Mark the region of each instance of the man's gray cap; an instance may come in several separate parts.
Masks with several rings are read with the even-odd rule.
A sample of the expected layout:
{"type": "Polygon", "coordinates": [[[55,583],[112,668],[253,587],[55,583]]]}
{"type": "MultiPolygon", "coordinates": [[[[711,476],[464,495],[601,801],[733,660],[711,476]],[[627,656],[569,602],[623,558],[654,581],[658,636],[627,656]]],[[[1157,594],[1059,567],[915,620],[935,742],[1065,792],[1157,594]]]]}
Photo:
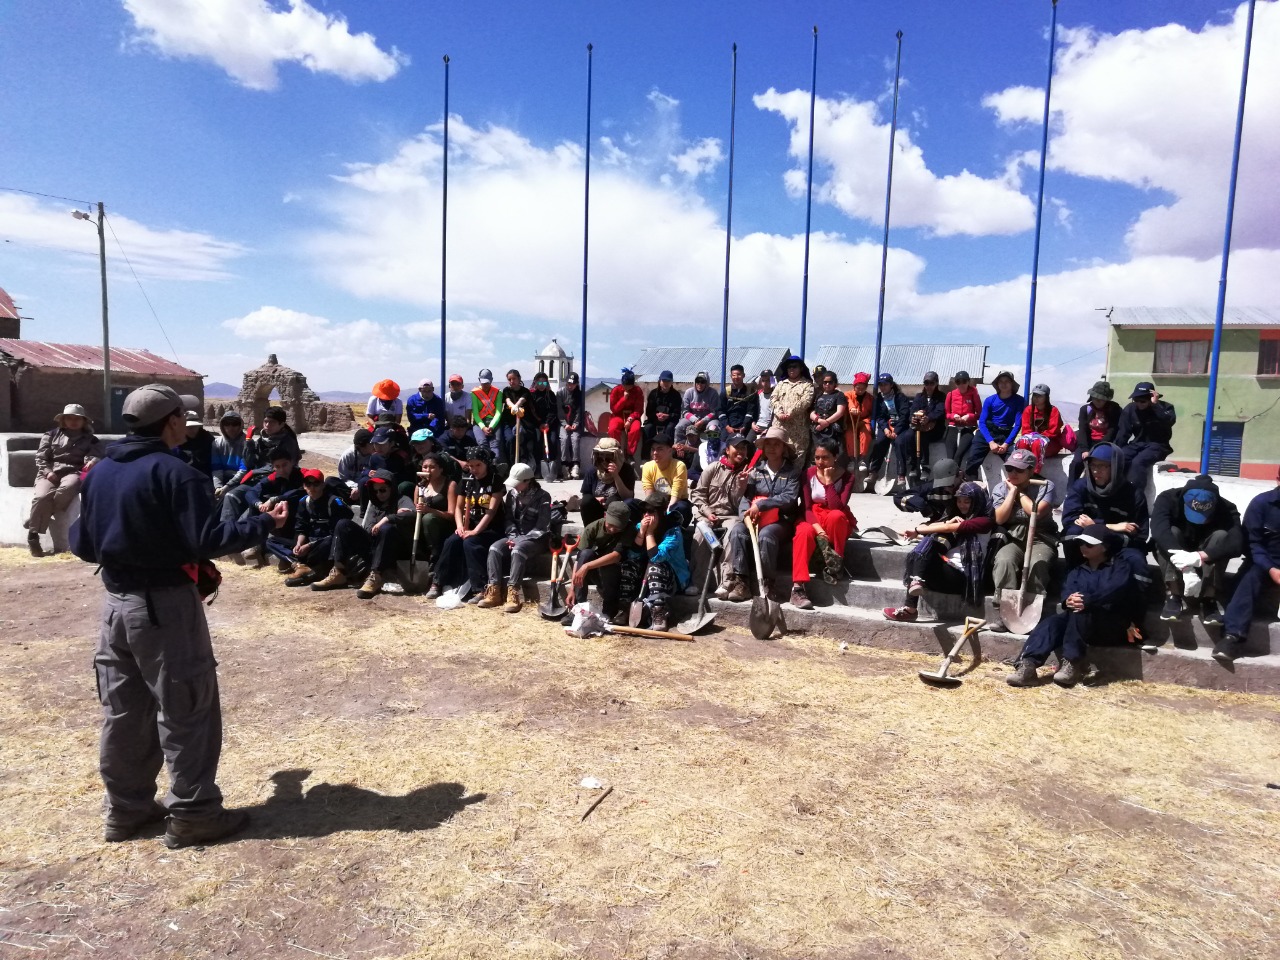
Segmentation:
{"type": "Polygon", "coordinates": [[[130,427],[148,427],[160,422],[172,414],[184,412],[185,408],[182,398],[171,387],[161,384],[148,384],[134,390],[126,396],[122,409],[122,417],[130,427]]]}
{"type": "Polygon", "coordinates": [[[179,395],[183,406],[184,410],[188,412],[200,412],[202,405],[200,399],[193,395],[179,395]]]}

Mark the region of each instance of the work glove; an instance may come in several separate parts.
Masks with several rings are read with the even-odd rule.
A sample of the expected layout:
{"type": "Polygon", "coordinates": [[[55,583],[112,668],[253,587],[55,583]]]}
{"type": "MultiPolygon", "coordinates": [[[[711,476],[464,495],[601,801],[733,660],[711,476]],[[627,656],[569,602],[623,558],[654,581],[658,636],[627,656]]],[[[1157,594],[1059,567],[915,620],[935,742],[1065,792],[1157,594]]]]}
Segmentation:
{"type": "Polygon", "coordinates": [[[1194,551],[1186,551],[1176,550],[1170,552],[1170,562],[1180,571],[1184,573],[1201,565],[1201,559],[1198,552],[1194,551]]]}

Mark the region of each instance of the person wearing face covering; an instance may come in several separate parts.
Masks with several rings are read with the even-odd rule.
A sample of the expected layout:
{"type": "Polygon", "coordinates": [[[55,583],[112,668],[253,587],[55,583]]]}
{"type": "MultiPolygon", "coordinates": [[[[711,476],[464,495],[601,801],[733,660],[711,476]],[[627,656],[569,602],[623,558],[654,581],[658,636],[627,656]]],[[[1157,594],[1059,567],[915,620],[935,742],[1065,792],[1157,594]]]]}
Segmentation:
{"type": "Polygon", "coordinates": [[[609,408],[612,415],[609,427],[609,435],[624,449],[628,459],[634,458],[639,447],[642,435],[642,419],[645,407],[644,391],[636,384],[634,371],[624,367],[621,374],[621,382],[610,391],[609,400],[609,408]]]}
{"type": "Polygon", "coordinates": [[[1225,593],[1226,564],[1244,552],[1244,538],[1239,512],[1232,502],[1222,497],[1211,477],[1201,474],[1182,487],[1165,490],[1156,499],[1151,512],[1151,535],[1168,596],[1161,614],[1161,620],[1173,621],[1198,610],[1203,625],[1215,626],[1223,623],[1223,612],[1217,599],[1225,593]]]}

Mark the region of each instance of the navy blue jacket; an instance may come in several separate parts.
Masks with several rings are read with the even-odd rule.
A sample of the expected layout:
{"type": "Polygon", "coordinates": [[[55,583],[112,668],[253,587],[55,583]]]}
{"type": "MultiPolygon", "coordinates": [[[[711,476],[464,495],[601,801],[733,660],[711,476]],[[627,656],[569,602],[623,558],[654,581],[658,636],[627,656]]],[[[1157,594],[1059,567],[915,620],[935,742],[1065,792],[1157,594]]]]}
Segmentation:
{"type": "Polygon", "coordinates": [[[910,413],[923,412],[925,420],[932,421],[934,425],[933,429],[945,427],[945,393],[937,389],[931,397],[922,390],[912,400],[910,406],[910,413]]]}
{"type": "Polygon", "coordinates": [[[1074,526],[1079,517],[1086,516],[1096,523],[1106,524],[1134,522],[1139,528],[1132,538],[1134,542],[1145,543],[1150,535],[1150,517],[1145,495],[1125,479],[1119,478],[1106,496],[1092,490],[1088,477],[1083,477],[1070,484],[1063,506],[1062,524],[1065,529],[1074,526]]]}
{"type": "Polygon", "coordinates": [[[273,533],[279,537],[292,538],[295,534],[295,526],[298,501],[306,495],[302,483],[301,470],[295,469],[288,478],[282,477],[274,470],[247,490],[244,498],[246,506],[251,509],[256,509],[260,503],[273,498],[285,501],[289,507],[288,519],[283,527],[273,533]]]}
{"type": "Polygon", "coordinates": [[[333,478],[328,478],[319,497],[314,499],[309,496],[303,496],[296,507],[295,534],[305,537],[309,541],[314,541],[331,536],[339,520],[353,518],[353,513],[347,501],[348,492],[344,483],[333,478]]]}
{"type": "Polygon", "coordinates": [[[1246,553],[1254,563],[1265,569],[1280,567],[1280,488],[1255,496],[1245,511],[1243,524],[1247,545],[1246,553]]]}
{"type": "Polygon", "coordinates": [[[1126,565],[1116,563],[1110,558],[1095,570],[1086,563],[1078,565],[1069,571],[1062,586],[1061,595],[1064,600],[1077,592],[1083,596],[1085,612],[1112,611],[1128,611],[1132,605],[1132,591],[1142,589],[1130,576],[1130,568],[1126,565]]]}
{"type": "Polygon", "coordinates": [[[405,403],[404,408],[407,421],[407,432],[411,435],[419,429],[427,429],[435,436],[447,430],[447,415],[443,398],[436,393],[429,399],[423,398],[420,392],[415,392],[405,403]]]}
{"type": "Polygon", "coordinates": [[[1172,429],[1177,420],[1174,405],[1162,400],[1150,404],[1147,411],[1141,411],[1133,401],[1122,410],[1114,442],[1122,448],[1132,443],[1144,442],[1157,444],[1171,449],[1172,429]]]}
{"type": "Polygon", "coordinates": [[[87,474],[81,492],[81,512],[70,536],[72,551],[83,560],[101,565],[104,585],[115,592],[192,583],[183,566],[262,544],[275,525],[269,515],[220,523],[209,489],[209,479],[167,448],[160,439],[130,435],[106,448],[107,456],[87,474]]]}
{"type": "Polygon", "coordinates": [[[903,432],[909,428],[911,402],[901,390],[895,385],[893,392],[887,398],[877,390],[873,406],[873,417],[879,430],[883,430],[891,424],[894,426],[896,434],[901,436],[903,432]]]}

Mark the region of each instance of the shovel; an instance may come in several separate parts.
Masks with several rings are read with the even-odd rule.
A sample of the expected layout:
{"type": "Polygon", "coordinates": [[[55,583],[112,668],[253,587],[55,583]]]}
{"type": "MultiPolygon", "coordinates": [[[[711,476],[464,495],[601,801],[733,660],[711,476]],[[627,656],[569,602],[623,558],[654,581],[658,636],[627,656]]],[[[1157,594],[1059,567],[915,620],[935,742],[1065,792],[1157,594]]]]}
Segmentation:
{"type": "Polygon", "coordinates": [[[922,435],[923,423],[916,427],[915,437],[917,466],[917,476],[921,486],[928,487],[931,476],[931,468],[927,462],[927,456],[922,456],[922,435]]]}
{"type": "Polygon", "coordinates": [[[553,542],[551,550],[552,556],[551,581],[551,592],[547,601],[539,605],[539,614],[546,619],[558,619],[563,616],[567,609],[563,599],[561,573],[563,569],[567,569],[567,561],[562,568],[561,557],[564,545],[560,542],[553,542]]]}
{"type": "Polygon", "coordinates": [[[983,659],[977,633],[986,623],[980,618],[966,617],[963,632],[942,662],[936,672],[919,671],[918,676],[926,684],[942,688],[952,688],[961,685],[962,681],[959,677],[949,676],[948,671],[963,645],[967,642],[971,644],[973,652],[973,661],[970,667],[971,671],[983,659]]]}
{"type": "Polygon", "coordinates": [[[414,493],[415,520],[412,550],[409,562],[409,577],[411,584],[416,584],[416,569],[418,546],[422,522],[422,513],[417,510],[420,503],[421,486],[415,484],[414,493]]]}
{"type": "Polygon", "coordinates": [[[610,625],[606,628],[608,633],[675,640],[677,641],[694,642],[694,637],[682,632],[649,630],[637,627],[610,625]]]}
{"type": "Polygon", "coordinates": [[[768,640],[777,629],[784,633],[787,629],[781,606],[766,594],[756,526],[752,520],[744,519],[751,538],[756,571],[759,596],[753,598],[749,619],[749,626],[752,634],[759,640],[768,640]]]}
{"type": "Polygon", "coordinates": [[[1029,577],[1038,516],[1038,508],[1045,489],[1045,481],[1032,479],[1029,483],[1038,487],[1029,519],[1021,578],[1021,587],[1017,589],[1003,589],[1000,594],[999,603],[1001,618],[1008,629],[1015,634],[1029,634],[1041,620],[1043,608],[1044,596],[1039,594],[1029,598],[1029,577]]]}
{"type": "Polygon", "coordinates": [[[696,612],[689,618],[676,625],[676,632],[689,635],[695,634],[711,625],[716,617],[716,613],[708,608],[708,593],[712,572],[715,566],[719,551],[718,546],[712,546],[712,552],[709,560],[696,612]]]}
{"type": "Polygon", "coordinates": [[[894,468],[897,457],[896,447],[891,444],[889,452],[886,456],[883,467],[884,475],[875,477],[873,483],[874,492],[879,495],[886,495],[893,491],[896,485],[896,474],[894,468]]]}
{"type": "Polygon", "coordinates": [[[550,458],[549,443],[549,426],[543,425],[541,429],[544,451],[544,457],[540,464],[540,468],[541,480],[547,481],[560,479],[555,474],[554,466],[550,458]]]}

